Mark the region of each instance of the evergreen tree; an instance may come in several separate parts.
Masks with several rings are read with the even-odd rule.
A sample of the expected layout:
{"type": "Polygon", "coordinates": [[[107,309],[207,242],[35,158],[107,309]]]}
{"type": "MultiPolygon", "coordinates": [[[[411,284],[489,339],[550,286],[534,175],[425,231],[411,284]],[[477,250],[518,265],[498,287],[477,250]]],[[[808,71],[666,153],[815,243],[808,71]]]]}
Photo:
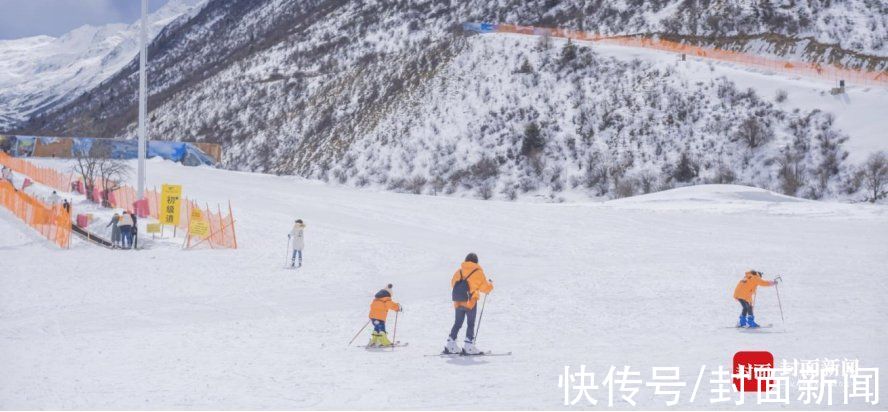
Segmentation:
{"type": "Polygon", "coordinates": [[[525,126],[523,144],[522,142],[521,154],[525,156],[531,156],[539,154],[545,148],[545,142],[542,136],[541,130],[537,124],[532,122],[525,126]]]}

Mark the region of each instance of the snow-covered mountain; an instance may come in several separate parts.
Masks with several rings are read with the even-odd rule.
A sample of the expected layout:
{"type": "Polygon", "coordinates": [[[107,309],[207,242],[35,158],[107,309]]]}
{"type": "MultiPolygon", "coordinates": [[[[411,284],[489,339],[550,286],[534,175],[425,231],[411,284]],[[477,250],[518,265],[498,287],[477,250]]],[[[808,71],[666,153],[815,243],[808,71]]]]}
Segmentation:
{"type": "MultiPolygon", "coordinates": [[[[80,94],[93,88],[117,72],[137,55],[140,28],[139,21],[132,24],[111,24],[100,26],[84,25],[59,37],[39,36],[13,40],[0,40],[0,130],[25,120],[33,113],[67,103],[80,94]]],[[[150,15],[149,37],[153,37],[180,17],[187,16],[194,12],[206,0],[172,0],[150,15]]]]}
{"type": "MultiPolygon", "coordinates": [[[[868,0],[735,3],[723,1],[536,1],[520,2],[454,1],[237,0],[211,1],[188,20],[161,32],[150,47],[151,138],[218,142],[224,146],[225,167],[297,175],[357,185],[415,192],[506,198],[541,195],[553,200],[571,196],[623,196],[681,185],[714,182],[743,183],[814,198],[843,196],[856,191],[845,146],[858,141],[873,142],[882,128],[860,126],[885,98],[884,90],[852,90],[854,98],[844,104],[824,92],[828,85],[802,82],[787,99],[772,89],[764,92],[735,67],[676,61],[675,56],[637,57],[631,53],[602,53],[605,48],[592,45],[538,44],[537,40],[504,35],[470,36],[459,30],[462,21],[493,21],[575,28],[604,33],[655,33],[698,43],[724,43],[736,48],[859,67],[886,68],[886,4],[868,0]]],[[[69,103],[42,110],[17,129],[32,134],[134,136],[137,66],[133,61],[108,80],[69,103]]],[[[881,143],[854,147],[883,149],[881,143]]]]}

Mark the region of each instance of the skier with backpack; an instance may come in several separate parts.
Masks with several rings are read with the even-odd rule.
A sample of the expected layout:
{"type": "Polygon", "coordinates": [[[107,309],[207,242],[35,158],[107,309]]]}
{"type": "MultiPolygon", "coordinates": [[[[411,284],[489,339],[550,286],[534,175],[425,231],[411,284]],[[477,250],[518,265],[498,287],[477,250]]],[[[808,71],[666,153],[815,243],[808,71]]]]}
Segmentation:
{"type": "Polygon", "coordinates": [[[738,327],[758,328],[761,326],[755,322],[752,303],[758,286],[763,286],[767,287],[776,285],[780,279],[780,276],[771,281],[767,281],[762,278],[763,274],[761,272],[749,269],[745,274],[743,279],[739,281],[735,289],[733,297],[738,300],[742,307],[742,311],[739,320],[738,327]]]}
{"type": "Polygon", "coordinates": [[[454,274],[451,280],[452,297],[455,313],[455,320],[445,345],[444,354],[455,354],[476,355],[481,353],[474,344],[475,336],[475,323],[477,312],[477,303],[481,293],[490,294],[493,289],[493,284],[486,276],[483,270],[478,263],[478,256],[474,253],[469,253],[460,267],[454,274]],[[465,321],[467,327],[464,344],[461,351],[456,342],[457,336],[465,321]]]}
{"type": "Polygon", "coordinates": [[[391,346],[395,344],[388,339],[385,324],[389,310],[400,312],[403,311],[403,307],[392,299],[392,284],[388,284],[386,288],[382,289],[376,293],[373,300],[370,305],[369,317],[374,327],[368,347],[386,347],[391,346]]]}

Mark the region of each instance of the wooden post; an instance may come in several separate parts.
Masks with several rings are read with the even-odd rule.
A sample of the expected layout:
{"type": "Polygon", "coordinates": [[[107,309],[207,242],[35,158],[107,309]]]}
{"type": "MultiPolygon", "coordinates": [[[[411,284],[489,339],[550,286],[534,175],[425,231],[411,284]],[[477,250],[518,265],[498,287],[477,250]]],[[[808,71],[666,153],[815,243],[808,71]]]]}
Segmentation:
{"type": "Polygon", "coordinates": [[[225,226],[222,221],[222,216],[220,206],[217,202],[217,211],[219,219],[220,229],[221,235],[220,233],[221,241],[225,242],[224,241],[225,238],[224,229],[225,226]]]}
{"type": "Polygon", "coordinates": [[[229,201],[229,217],[230,225],[232,232],[234,243],[234,249],[237,249],[237,244],[236,231],[235,231],[233,215],[231,207],[230,198],[229,201]]]}

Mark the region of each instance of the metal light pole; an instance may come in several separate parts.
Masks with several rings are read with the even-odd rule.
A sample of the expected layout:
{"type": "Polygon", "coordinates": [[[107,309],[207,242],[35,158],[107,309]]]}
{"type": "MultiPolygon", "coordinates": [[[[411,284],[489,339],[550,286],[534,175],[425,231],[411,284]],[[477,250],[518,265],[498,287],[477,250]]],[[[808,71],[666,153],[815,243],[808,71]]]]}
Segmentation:
{"type": "Polygon", "coordinates": [[[147,57],[147,17],[148,0],[141,0],[140,47],[139,92],[138,145],[138,166],[137,199],[143,199],[144,195],[146,180],[147,124],[147,77],[146,73],[147,57]]]}

